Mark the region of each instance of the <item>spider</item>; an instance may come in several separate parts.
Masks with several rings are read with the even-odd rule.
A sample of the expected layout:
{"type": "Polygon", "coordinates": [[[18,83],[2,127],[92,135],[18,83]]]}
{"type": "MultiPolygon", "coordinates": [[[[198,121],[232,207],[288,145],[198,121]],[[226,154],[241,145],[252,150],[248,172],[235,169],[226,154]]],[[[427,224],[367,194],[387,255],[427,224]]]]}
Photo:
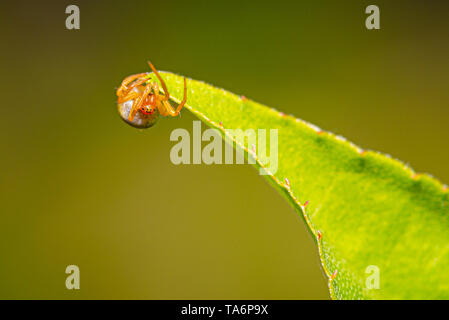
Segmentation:
{"type": "Polygon", "coordinates": [[[187,99],[187,91],[186,78],[184,78],[184,96],[182,101],[175,110],[169,102],[170,95],[167,89],[165,82],[149,60],[148,63],[153,72],[159,80],[163,88],[164,94],[160,93],[158,82],[152,82],[149,73],[142,73],[129,76],[124,79],[121,84],[116,93],[118,97],[118,110],[121,117],[124,121],[133,126],[139,128],[148,128],[152,126],[156,123],[160,116],[170,116],[174,117],[178,115],[185,104],[187,99]]]}

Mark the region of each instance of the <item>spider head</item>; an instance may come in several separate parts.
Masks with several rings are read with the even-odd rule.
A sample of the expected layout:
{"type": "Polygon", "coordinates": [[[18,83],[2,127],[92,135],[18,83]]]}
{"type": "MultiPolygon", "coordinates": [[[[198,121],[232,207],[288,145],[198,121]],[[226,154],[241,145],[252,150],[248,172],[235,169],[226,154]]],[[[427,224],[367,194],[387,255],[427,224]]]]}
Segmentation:
{"type": "Polygon", "coordinates": [[[145,106],[141,106],[139,109],[140,112],[146,115],[152,115],[155,111],[157,109],[149,105],[144,105],[145,106]]]}

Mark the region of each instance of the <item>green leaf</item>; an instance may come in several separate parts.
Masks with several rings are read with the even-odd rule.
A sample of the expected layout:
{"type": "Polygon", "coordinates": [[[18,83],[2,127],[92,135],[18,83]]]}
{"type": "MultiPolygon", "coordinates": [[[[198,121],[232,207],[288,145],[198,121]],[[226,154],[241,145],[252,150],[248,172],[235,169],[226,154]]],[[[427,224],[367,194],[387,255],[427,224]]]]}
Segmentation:
{"type": "MultiPolygon", "coordinates": [[[[224,137],[226,129],[278,129],[278,169],[274,174],[265,176],[289,201],[304,219],[316,240],[323,268],[329,282],[330,296],[335,299],[449,299],[449,195],[446,187],[428,175],[417,174],[403,163],[388,156],[372,151],[364,151],[342,138],[321,130],[306,122],[226,91],[199,81],[188,80],[188,96],[186,108],[209,126],[218,129],[224,137]],[[379,289],[373,288],[375,277],[376,266],[379,272],[379,289]]],[[[183,77],[167,72],[162,72],[173,101],[179,104],[183,94],[183,77]]],[[[235,136],[234,141],[245,150],[246,155],[257,157],[241,138],[235,136]]],[[[265,168],[263,159],[257,159],[256,167],[265,168]]]]}

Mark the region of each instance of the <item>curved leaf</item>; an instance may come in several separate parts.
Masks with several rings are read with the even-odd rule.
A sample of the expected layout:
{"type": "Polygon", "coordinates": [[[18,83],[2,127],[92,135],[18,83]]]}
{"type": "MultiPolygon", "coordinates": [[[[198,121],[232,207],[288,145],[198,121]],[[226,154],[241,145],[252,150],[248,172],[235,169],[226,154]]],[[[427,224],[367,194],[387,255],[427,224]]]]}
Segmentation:
{"type": "MultiPolygon", "coordinates": [[[[379,153],[371,151],[364,151],[342,138],[321,130],[312,125],[242,97],[199,81],[188,80],[188,98],[186,108],[208,125],[217,129],[225,137],[227,128],[236,129],[278,128],[278,171],[265,176],[292,204],[305,221],[316,240],[324,272],[328,278],[331,297],[338,299],[416,299],[449,298],[449,212],[447,187],[427,175],[418,174],[401,162],[379,153]],[[377,274],[379,282],[376,289],[377,274]]],[[[183,93],[183,77],[167,72],[161,72],[175,103],[180,103],[183,93]]],[[[236,144],[257,160],[256,166],[264,168],[263,161],[238,137],[232,137],[236,144]]]]}

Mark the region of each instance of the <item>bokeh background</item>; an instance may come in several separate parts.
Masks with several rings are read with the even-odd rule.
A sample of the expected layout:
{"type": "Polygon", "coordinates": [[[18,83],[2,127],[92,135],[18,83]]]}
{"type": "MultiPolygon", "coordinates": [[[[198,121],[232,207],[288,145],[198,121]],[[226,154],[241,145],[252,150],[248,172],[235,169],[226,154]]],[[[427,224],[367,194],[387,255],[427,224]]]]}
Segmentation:
{"type": "Polygon", "coordinates": [[[418,171],[431,173],[445,183],[449,183],[449,76],[449,7],[447,1],[238,1],[190,1],[3,1],[0,5],[1,65],[0,172],[0,298],[78,299],[82,298],[165,299],[329,299],[326,280],[320,266],[316,247],[302,220],[279,194],[249,165],[204,165],[174,166],[169,160],[171,130],[181,127],[191,130],[194,117],[185,111],[180,118],[163,120],[150,130],[140,131],[127,126],[117,115],[115,89],[126,75],[148,71],[146,60],[150,58],[157,68],[178,73],[214,84],[299,117],[343,136],[365,148],[383,151],[405,161],[418,171]],[[376,3],[381,9],[381,30],[369,31],[365,28],[365,6],[376,3]],[[81,290],[70,291],[65,288],[65,267],[71,264],[79,265],[81,272],[81,290]],[[65,30],[65,7],[70,4],[79,5],[81,13],[81,30],[65,30]]]}

